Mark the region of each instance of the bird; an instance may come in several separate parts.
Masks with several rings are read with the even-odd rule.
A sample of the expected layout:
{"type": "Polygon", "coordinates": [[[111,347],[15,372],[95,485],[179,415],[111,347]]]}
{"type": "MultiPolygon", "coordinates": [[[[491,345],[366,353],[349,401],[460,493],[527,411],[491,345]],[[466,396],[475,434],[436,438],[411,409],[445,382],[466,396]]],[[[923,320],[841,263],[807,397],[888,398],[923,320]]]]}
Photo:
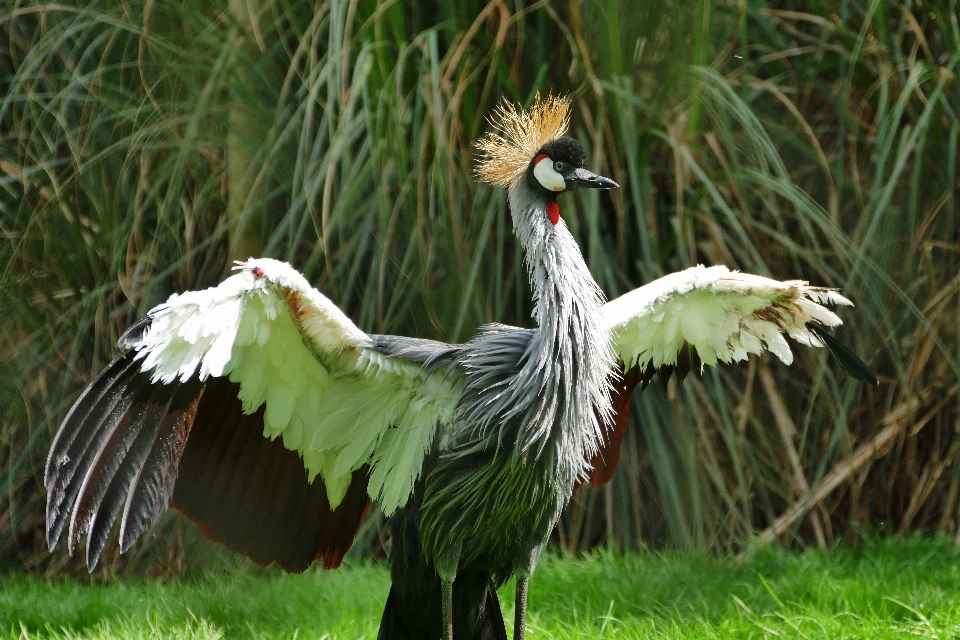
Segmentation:
{"type": "Polygon", "coordinates": [[[121,334],[117,355],[76,399],[53,439],[45,468],[47,543],[52,552],[64,534],[71,555],[85,535],[87,570],[94,571],[117,520],[120,552],[128,551],[167,505],[184,513],[204,535],[264,566],[273,563],[290,572],[302,572],[317,561],[330,570],[340,565],[373,501],[389,519],[391,584],[379,630],[379,640],[426,638],[500,640],[507,637],[496,589],[516,576],[515,639],[524,638],[529,579],[560,515],[577,485],[606,483],[615,473],[633,389],[646,387],[655,376],[678,376],[768,351],[788,365],[794,360],[790,342],[828,349],[851,376],[870,384],[879,383],[866,363],[827,331],[842,321],[829,307],[852,305],[840,292],[798,280],[781,281],[702,264],[663,277],[607,303],[560,212],[559,197],[576,189],[614,189],[618,183],[589,171],[583,146],[568,134],[571,98],[538,94],[528,110],[504,101],[493,112],[490,131],[477,143],[476,179],[507,190],[514,231],[522,251],[534,302],[531,329],[490,323],[463,344],[364,332],[289,264],[265,257],[236,263],[234,274],[215,287],[173,295],[121,334]]]}

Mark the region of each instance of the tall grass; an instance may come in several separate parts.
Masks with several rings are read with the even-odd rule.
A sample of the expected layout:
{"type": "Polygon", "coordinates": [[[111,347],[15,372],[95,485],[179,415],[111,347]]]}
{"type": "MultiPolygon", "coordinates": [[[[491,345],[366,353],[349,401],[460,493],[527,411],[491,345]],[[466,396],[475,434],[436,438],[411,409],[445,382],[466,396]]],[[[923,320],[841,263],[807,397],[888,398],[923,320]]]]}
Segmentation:
{"type": "MultiPolygon", "coordinates": [[[[610,486],[579,492],[557,531],[563,548],[670,546],[733,550],[755,539],[827,544],[876,528],[892,533],[931,528],[959,536],[960,254],[957,147],[960,136],[960,37],[956,1],[931,6],[864,0],[830,2],[702,2],[641,6],[625,0],[419,2],[259,0],[216,10],[201,2],[26,2],[0,9],[0,234],[0,310],[6,326],[0,334],[0,457],[0,564],[54,572],[76,565],[43,545],[42,469],[49,440],[76,394],[107,361],[123,328],[172,292],[213,285],[228,273],[232,259],[255,253],[289,260],[366,330],[457,341],[491,320],[529,326],[530,296],[502,193],[474,182],[472,142],[487,128],[484,117],[502,96],[528,105],[537,89],[575,94],[574,132],[588,151],[591,167],[623,185],[616,192],[578,194],[562,208],[601,287],[612,297],[673,270],[702,262],[839,287],[856,302],[839,333],[880,374],[880,389],[867,389],[844,377],[823,353],[804,351],[790,369],[763,358],[663,388],[657,383],[636,400],[620,472],[610,486]]],[[[107,567],[174,574],[216,553],[175,517],[166,516],[129,559],[107,558],[107,567]]],[[[365,529],[363,548],[377,547],[375,522],[365,529]]]]}

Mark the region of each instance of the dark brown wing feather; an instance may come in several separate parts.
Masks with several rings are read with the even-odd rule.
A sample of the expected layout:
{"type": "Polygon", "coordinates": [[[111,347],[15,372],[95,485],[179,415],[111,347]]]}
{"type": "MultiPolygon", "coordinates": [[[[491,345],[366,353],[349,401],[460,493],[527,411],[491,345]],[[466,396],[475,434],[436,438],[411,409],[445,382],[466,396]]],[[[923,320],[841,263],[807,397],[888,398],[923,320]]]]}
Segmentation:
{"type": "Polygon", "coordinates": [[[243,415],[236,384],[222,378],[209,380],[180,463],[179,479],[174,487],[171,504],[197,523],[204,535],[264,565],[274,562],[290,572],[301,572],[322,555],[326,568],[336,568],[351,545],[368,506],[366,468],[356,471],[346,496],[336,510],[330,510],[324,485],[319,478],[310,484],[298,454],[283,447],[281,440],[269,440],[263,437],[263,408],[251,415],[243,415]]]}
{"type": "Polygon", "coordinates": [[[364,517],[370,505],[370,501],[367,494],[367,487],[369,480],[368,468],[365,466],[355,471],[346,495],[340,505],[325,518],[321,520],[321,528],[320,542],[316,558],[322,558],[324,569],[334,569],[341,564],[346,553],[352,545],[364,517]]]}
{"type": "Polygon", "coordinates": [[[86,532],[88,569],[94,569],[121,508],[121,552],[129,549],[168,502],[197,523],[203,534],[263,565],[275,562],[288,571],[302,571],[322,556],[326,568],[338,567],[351,545],[369,505],[366,467],[355,471],[346,495],[337,509],[330,509],[324,485],[318,477],[311,485],[298,454],[284,448],[281,441],[263,437],[263,408],[251,415],[243,415],[237,385],[224,378],[165,385],[151,383],[149,375],[141,373],[131,351],[111,363],[79,398],[60,427],[48,457],[45,479],[48,496],[47,538],[51,549],[56,545],[65,524],[69,524],[69,548],[86,532]]]}

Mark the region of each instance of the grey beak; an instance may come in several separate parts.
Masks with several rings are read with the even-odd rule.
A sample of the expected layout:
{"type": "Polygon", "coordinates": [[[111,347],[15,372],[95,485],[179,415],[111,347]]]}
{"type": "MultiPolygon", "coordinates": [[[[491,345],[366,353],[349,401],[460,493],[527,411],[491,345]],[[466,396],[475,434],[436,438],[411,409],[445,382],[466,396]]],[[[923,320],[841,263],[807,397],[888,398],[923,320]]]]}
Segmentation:
{"type": "Polygon", "coordinates": [[[578,168],[564,176],[567,190],[573,189],[582,188],[607,189],[617,188],[620,186],[614,181],[586,170],[587,169],[578,168]]]}

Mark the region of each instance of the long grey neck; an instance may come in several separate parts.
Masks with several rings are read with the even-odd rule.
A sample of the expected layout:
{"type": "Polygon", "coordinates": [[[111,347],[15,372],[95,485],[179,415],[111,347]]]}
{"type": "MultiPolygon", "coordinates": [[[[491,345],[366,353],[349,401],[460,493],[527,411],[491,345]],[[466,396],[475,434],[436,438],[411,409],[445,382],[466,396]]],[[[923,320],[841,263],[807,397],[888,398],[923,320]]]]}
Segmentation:
{"type": "Polygon", "coordinates": [[[604,297],[583,259],[579,247],[562,219],[555,226],[549,219],[544,196],[530,188],[524,179],[520,179],[510,188],[509,197],[515,232],[523,248],[535,305],[532,315],[539,326],[539,331],[521,371],[517,383],[539,383],[539,408],[521,428],[520,437],[524,449],[538,447],[540,454],[549,443],[555,446],[559,464],[571,483],[585,471],[605,427],[597,418],[607,422],[612,413],[608,380],[613,362],[609,330],[600,312],[604,297]]]}

